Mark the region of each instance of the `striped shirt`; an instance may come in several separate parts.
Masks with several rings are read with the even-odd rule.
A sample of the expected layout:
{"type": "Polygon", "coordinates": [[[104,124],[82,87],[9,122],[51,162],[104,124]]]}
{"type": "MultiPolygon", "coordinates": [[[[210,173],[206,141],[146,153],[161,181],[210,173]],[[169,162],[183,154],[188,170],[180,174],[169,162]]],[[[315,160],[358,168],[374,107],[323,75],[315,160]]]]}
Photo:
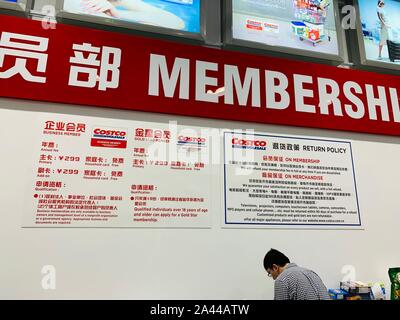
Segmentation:
{"type": "Polygon", "coordinates": [[[330,300],[330,298],[326,287],[319,276],[315,272],[298,266],[294,263],[289,263],[275,281],[275,300],[330,300]]]}

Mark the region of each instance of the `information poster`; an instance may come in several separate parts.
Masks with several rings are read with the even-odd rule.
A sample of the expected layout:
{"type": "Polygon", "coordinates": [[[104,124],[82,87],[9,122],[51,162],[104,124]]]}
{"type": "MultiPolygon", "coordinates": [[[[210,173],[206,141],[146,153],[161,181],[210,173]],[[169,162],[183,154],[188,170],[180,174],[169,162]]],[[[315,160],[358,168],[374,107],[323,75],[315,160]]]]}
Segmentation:
{"type": "Polygon", "coordinates": [[[278,136],[254,133],[250,134],[230,132],[224,132],[224,198],[225,226],[296,227],[337,227],[360,228],[361,224],[351,146],[350,142],[278,136]]]}
{"type": "Polygon", "coordinates": [[[332,0],[317,0],[313,1],[305,0],[233,0],[233,23],[232,30],[234,39],[243,40],[273,46],[278,46],[329,54],[338,55],[338,44],[334,13],[334,8],[332,0]]]}
{"type": "Polygon", "coordinates": [[[366,59],[371,60],[389,63],[400,64],[400,19],[400,2],[395,0],[376,1],[366,0],[359,0],[360,15],[366,59]]]}
{"type": "Polygon", "coordinates": [[[211,193],[211,170],[207,160],[209,149],[209,138],[202,137],[200,128],[192,128],[173,125],[64,115],[44,114],[35,121],[33,166],[31,170],[31,176],[27,181],[23,222],[23,227],[142,227],[205,228],[211,227],[210,211],[211,193]]]}
{"type": "Polygon", "coordinates": [[[200,20],[201,12],[200,0],[64,0],[64,5],[63,9],[68,12],[95,16],[154,26],[196,33],[200,33],[200,20]]]}

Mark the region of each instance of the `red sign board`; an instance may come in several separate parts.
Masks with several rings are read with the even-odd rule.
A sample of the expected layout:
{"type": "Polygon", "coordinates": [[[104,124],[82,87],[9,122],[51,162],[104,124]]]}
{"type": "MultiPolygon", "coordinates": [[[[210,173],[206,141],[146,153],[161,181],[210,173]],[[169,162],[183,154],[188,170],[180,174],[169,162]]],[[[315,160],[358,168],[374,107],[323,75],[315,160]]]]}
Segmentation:
{"type": "Polygon", "coordinates": [[[41,22],[8,16],[0,16],[0,95],[6,97],[154,112],[262,123],[299,126],[392,135],[400,135],[400,112],[399,101],[400,77],[346,69],[311,63],[233,52],[116,33],[58,24],[55,29],[44,29],[41,22]]]}

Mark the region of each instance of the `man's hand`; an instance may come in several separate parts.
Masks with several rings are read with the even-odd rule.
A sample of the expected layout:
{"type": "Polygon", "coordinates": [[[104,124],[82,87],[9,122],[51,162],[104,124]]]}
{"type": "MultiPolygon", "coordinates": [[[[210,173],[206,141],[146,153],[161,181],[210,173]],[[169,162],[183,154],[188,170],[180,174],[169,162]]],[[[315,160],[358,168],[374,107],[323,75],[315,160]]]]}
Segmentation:
{"type": "Polygon", "coordinates": [[[117,10],[115,8],[108,0],[81,0],[82,7],[88,12],[91,13],[98,14],[102,14],[117,18],[118,16],[117,10]]]}

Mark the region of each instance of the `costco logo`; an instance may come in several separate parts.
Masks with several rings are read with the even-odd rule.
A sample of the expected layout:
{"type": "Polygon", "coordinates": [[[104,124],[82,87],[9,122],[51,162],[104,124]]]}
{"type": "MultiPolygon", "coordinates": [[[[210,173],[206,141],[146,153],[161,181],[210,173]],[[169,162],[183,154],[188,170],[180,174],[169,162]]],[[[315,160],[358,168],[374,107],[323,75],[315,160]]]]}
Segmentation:
{"type": "Polygon", "coordinates": [[[180,136],[179,135],[177,144],[180,145],[186,145],[201,146],[205,146],[206,142],[206,139],[201,137],[192,137],[184,136],[180,136]]]}
{"type": "Polygon", "coordinates": [[[266,150],[267,142],[268,141],[260,140],[250,140],[235,138],[233,138],[232,141],[232,148],[250,149],[259,150],[266,150]]]}
{"type": "Polygon", "coordinates": [[[127,148],[127,133],[125,130],[109,128],[99,127],[95,127],[92,134],[91,145],[93,147],[116,148],[127,148]]]}
{"type": "Polygon", "coordinates": [[[263,25],[261,21],[251,20],[253,19],[247,19],[246,24],[246,28],[248,29],[262,31],[263,29],[263,25]]]}

